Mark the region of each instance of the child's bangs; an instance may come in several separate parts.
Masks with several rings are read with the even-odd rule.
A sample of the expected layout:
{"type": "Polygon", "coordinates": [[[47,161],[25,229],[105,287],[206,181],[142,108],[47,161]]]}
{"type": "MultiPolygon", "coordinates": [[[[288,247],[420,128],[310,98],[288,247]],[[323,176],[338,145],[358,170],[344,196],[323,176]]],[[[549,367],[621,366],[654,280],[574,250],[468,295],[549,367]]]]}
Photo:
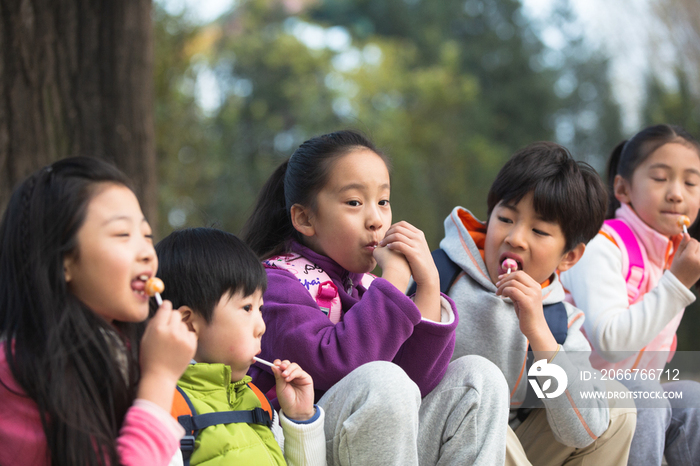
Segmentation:
{"type": "Polygon", "coordinates": [[[575,189],[575,183],[564,183],[562,179],[558,179],[554,177],[550,177],[539,182],[535,187],[533,191],[533,209],[544,221],[556,223],[563,227],[566,219],[571,219],[572,215],[569,213],[571,206],[575,203],[574,199],[578,196],[584,196],[586,192],[577,193],[575,189]]]}

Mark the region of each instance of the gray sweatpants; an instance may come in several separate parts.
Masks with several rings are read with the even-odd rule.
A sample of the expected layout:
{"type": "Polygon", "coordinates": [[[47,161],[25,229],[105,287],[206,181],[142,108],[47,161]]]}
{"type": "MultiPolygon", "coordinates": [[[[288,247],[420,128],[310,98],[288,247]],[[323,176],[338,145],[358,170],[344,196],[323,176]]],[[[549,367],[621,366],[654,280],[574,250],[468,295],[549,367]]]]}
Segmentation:
{"type": "Polygon", "coordinates": [[[422,400],[417,386],[400,367],[388,362],[371,362],[354,370],[324,394],[318,404],[323,407],[326,417],[325,428],[328,465],[434,465],[463,464],[488,465],[503,464],[505,457],[505,445],[509,400],[507,384],[501,372],[494,364],[479,356],[465,356],[450,363],[446,374],[438,386],[422,400]]]}
{"type": "Polygon", "coordinates": [[[682,398],[656,399],[637,398],[634,400],[637,408],[637,424],[630,450],[628,465],[633,466],[661,465],[664,454],[669,466],[700,465],[700,407],[700,384],[692,381],[683,381],[671,382],[661,385],[656,381],[620,380],[630,391],[651,392],[682,392],[682,398]]]}

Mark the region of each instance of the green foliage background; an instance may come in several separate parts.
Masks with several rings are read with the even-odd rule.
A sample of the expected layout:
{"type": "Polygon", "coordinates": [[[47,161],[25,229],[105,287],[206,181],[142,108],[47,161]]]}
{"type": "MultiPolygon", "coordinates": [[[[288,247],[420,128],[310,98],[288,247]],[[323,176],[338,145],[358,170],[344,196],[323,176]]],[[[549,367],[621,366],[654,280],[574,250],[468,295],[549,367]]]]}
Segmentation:
{"type": "MultiPolygon", "coordinates": [[[[395,220],[404,219],[423,229],[432,248],[436,248],[443,234],[443,220],[455,205],[465,206],[484,219],[486,194],[497,171],[515,150],[537,140],[555,140],[567,146],[576,158],[587,161],[603,174],[607,154],[622,138],[619,107],[612,96],[607,58],[587,46],[573,20],[567,0],[561,0],[544,25],[525,17],[519,0],[239,0],[232,11],[207,26],[190,23],[184,15],[172,16],[155,3],[155,57],[156,123],[160,184],[160,238],[176,227],[214,225],[236,234],[245,222],[257,193],[268,176],[305,138],[348,127],[361,130],[393,159],[392,203],[395,220]],[[539,37],[543,27],[557,28],[564,43],[556,49],[548,48],[539,37]],[[219,103],[203,110],[197,96],[213,87],[219,103]],[[326,40],[307,41],[309,34],[326,40]]],[[[671,92],[650,78],[643,123],[676,122],[699,135],[700,106],[689,90],[687,78],[679,72],[679,90],[671,92]]],[[[700,327],[700,321],[690,307],[682,326],[681,349],[692,349],[692,330],[700,327]]]]}
{"type": "MultiPolygon", "coordinates": [[[[580,37],[571,37],[565,48],[556,52],[544,46],[516,0],[444,0],[437,2],[395,0],[302,2],[302,9],[292,12],[284,0],[246,0],[213,24],[197,27],[156,7],[156,61],[157,123],[163,235],[176,226],[215,224],[235,233],[240,230],[258,190],[271,171],[308,137],[347,127],[362,130],[393,159],[392,198],[395,219],[405,219],[424,230],[432,247],[436,247],[443,232],[442,222],[454,205],[464,205],[483,217],[487,190],[498,169],[515,150],[535,140],[555,140],[558,126],[566,129],[568,145],[576,157],[595,163],[620,135],[618,107],[611,101],[605,60],[581,52],[580,37]],[[215,76],[222,105],[203,113],[194,97],[202,71],[215,76]],[[300,38],[308,29],[322,34],[339,33],[348,39],[345,47],[307,46],[300,38]],[[576,75],[580,82],[557,92],[558,81],[576,75]],[[589,89],[583,99],[578,88],[589,89]]],[[[552,21],[567,22],[565,5],[552,21]]]]}

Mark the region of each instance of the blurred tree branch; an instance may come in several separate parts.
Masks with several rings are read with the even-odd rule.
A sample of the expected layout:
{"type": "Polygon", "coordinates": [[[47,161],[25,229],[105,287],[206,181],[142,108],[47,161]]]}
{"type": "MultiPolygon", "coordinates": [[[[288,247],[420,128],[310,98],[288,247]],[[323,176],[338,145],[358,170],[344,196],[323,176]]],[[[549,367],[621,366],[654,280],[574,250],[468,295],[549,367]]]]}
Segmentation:
{"type": "Polygon", "coordinates": [[[696,95],[700,95],[700,3],[696,0],[652,0],[652,7],[655,14],[667,28],[668,35],[677,52],[679,61],[679,68],[689,75],[691,89],[696,95]]]}

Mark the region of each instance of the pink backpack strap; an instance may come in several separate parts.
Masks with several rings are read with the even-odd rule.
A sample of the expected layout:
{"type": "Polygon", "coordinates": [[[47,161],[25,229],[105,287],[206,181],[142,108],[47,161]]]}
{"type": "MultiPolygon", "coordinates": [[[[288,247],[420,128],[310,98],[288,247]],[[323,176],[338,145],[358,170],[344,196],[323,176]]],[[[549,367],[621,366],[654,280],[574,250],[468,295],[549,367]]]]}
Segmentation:
{"type": "Polygon", "coordinates": [[[337,288],[325,271],[299,254],[293,253],[275,256],[263,261],[263,265],[267,268],[276,268],[285,270],[293,274],[309,292],[316,302],[322,312],[328,316],[332,323],[336,324],[341,320],[342,314],[342,308],[337,288]]]}
{"type": "Polygon", "coordinates": [[[336,286],[330,279],[324,282],[319,284],[317,294],[315,299],[321,310],[328,315],[331,320],[333,320],[332,313],[333,301],[338,295],[338,291],[336,286]]]}
{"type": "Polygon", "coordinates": [[[609,219],[604,222],[602,231],[611,236],[615,241],[622,254],[622,270],[626,280],[628,299],[630,304],[634,303],[640,295],[645,276],[645,261],[644,256],[637,239],[630,227],[624,221],[617,219],[609,219]]]}
{"type": "Polygon", "coordinates": [[[366,289],[368,289],[376,277],[376,276],[370,273],[365,273],[362,278],[361,282],[362,286],[366,289]]]}

